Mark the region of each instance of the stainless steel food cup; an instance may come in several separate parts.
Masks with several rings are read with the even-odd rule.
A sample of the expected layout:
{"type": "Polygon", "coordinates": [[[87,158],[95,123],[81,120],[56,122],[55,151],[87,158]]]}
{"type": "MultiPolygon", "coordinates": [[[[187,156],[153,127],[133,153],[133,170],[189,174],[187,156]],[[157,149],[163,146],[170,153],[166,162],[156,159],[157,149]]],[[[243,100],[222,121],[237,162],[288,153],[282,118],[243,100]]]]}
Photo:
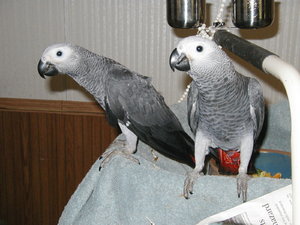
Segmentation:
{"type": "Polygon", "coordinates": [[[199,27],[203,22],[204,24],[205,16],[205,0],[167,0],[167,20],[169,25],[174,28],[195,28],[199,27]]]}
{"type": "Polygon", "coordinates": [[[251,29],[252,28],[260,28],[268,26],[273,22],[274,12],[274,0],[232,0],[233,14],[233,22],[236,27],[241,28],[251,29]]]}

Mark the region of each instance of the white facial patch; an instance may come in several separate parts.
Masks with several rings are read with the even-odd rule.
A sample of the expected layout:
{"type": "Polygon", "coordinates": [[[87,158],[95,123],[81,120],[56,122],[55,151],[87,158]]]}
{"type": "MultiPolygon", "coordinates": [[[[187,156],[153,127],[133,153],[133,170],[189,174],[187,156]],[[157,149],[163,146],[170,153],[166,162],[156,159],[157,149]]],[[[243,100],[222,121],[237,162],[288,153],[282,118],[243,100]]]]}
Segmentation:
{"type": "Polygon", "coordinates": [[[64,44],[57,44],[49,47],[45,50],[41,59],[44,62],[49,62],[55,65],[59,64],[66,61],[70,56],[73,52],[71,48],[68,45],[64,44]]]}
{"type": "Polygon", "coordinates": [[[214,58],[210,58],[216,54],[213,52],[217,51],[221,51],[217,45],[214,41],[203,38],[199,36],[192,36],[183,39],[179,42],[178,47],[178,52],[179,54],[184,53],[189,60],[192,67],[192,64],[202,65],[210,62],[214,60],[214,58]]]}

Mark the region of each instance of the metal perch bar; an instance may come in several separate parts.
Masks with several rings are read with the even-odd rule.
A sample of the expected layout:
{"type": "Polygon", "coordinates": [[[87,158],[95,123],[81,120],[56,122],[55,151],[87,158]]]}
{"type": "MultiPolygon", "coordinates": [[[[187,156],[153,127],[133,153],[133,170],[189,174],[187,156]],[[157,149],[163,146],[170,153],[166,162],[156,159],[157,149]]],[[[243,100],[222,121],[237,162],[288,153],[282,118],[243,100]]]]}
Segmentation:
{"type": "Polygon", "coordinates": [[[300,214],[295,212],[300,211],[300,142],[300,138],[295,135],[300,134],[300,106],[299,102],[300,96],[300,74],[293,66],[287,63],[274,54],[260,47],[226,31],[220,30],[214,34],[214,39],[217,43],[253,65],[261,70],[274,76],[282,82],[286,90],[289,102],[291,115],[291,143],[292,165],[292,178],[293,200],[292,206],[293,208],[293,224],[300,224],[300,214]]]}

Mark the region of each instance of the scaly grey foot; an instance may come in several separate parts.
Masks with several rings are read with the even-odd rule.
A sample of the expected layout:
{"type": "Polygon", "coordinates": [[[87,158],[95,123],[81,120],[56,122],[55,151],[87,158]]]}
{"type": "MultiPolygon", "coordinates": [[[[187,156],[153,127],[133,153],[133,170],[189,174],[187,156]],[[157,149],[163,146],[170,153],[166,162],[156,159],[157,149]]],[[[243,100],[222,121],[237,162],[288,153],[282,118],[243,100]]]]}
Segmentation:
{"type": "Polygon", "coordinates": [[[102,167],[103,168],[117,155],[121,155],[127,159],[128,159],[134,162],[135,163],[140,164],[139,160],[135,158],[132,154],[132,151],[127,148],[128,147],[127,144],[126,140],[115,140],[109,147],[107,151],[106,151],[101,155],[100,160],[101,160],[99,169],[100,171],[102,167]]]}
{"type": "Polygon", "coordinates": [[[203,173],[199,173],[198,171],[192,170],[194,171],[187,172],[187,176],[184,182],[184,187],[183,194],[186,199],[189,199],[189,195],[192,194],[193,194],[193,187],[195,182],[199,177],[203,175],[203,173]]]}
{"type": "Polygon", "coordinates": [[[248,175],[244,173],[241,173],[237,175],[237,189],[238,197],[240,198],[241,194],[242,196],[243,202],[246,202],[247,200],[247,192],[249,176],[248,175]]]}

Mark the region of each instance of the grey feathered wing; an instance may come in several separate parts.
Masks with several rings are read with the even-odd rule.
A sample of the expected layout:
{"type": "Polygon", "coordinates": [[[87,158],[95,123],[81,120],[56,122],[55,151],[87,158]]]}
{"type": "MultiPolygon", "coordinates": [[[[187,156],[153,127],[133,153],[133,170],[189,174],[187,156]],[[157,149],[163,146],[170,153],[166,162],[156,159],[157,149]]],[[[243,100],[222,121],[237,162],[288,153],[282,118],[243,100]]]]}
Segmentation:
{"type": "Polygon", "coordinates": [[[185,163],[191,166],[194,166],[193,158],[194,154],[194,142],[184,131],[179,121],[173,112],[169,108],[164,101],[163,97],[154,89],[150,82],[150,78],[132,72],[121,65],[114,64],[108,72],[109,74],[105,84],[107,96],[106,97],[106,110],[109,118],[121,121],[144,142],[159,152],[169,157],[185,163]]]}
{"type": "Polygon", "coordinates": [[[254,124],[254,139],[256,140],[258,137],[262,128],[264,119],[265,111],[264,104],[264,100],[261,86],[257,80],[253,78],[250,78],[248,86],[248,91],[250,104],[253,109],[254,114],[251,114],[254,124]]]}
{"type": "Polygon", "coordinates": [[[198,122],[199,122],[198,118],[199,114],[198,110],[199,108],[198,104],[199,104],[198,98],[199,98],[198,88],[196,86],[195,82],[192,82],[191,84],[191,88],[190,88],[187,100],[188,121],[188,122],[192,132],[195,134],[198,127],[198,122]]]}

